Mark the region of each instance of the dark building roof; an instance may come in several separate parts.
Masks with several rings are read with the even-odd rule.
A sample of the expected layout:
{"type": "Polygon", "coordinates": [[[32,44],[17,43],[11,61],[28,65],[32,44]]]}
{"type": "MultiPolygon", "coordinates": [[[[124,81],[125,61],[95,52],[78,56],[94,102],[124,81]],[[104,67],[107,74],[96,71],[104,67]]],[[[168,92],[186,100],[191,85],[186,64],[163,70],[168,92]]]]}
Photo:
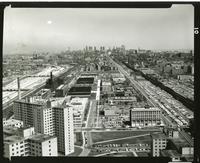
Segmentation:
{"type": "Polygon", "coordinates": [[[68,95],[90,95],[91,91],[91,87],[71,87],[69,91],[68,90],[68,95]]]}
{"type": "Polygon", "coordinates": [[[94,78],[92,77],[83,77],[85,78],[82,77],[77,80],[77,84],[93,84],[94,80],[94,78]]]}

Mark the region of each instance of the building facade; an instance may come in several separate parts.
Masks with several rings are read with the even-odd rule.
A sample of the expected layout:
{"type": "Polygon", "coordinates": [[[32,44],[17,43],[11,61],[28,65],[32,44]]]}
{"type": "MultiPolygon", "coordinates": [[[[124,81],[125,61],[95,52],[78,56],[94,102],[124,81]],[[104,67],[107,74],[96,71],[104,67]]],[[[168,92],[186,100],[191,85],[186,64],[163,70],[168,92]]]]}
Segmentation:
{"type": "Polygon", "coordinates": [[[73,117],[73,108],[70,106],[68,106],[64,108],[62,107],[56,107],[54,108],[55,130],[55,135],[57,136],[58,140],[58,151],[62,151],[65,155],[67,155],[74,152],[74,134],[73,117]]]}
{"type": "Polygon", "coordinates": [[[58,151],[67,155],[73,152],[74,152],[74,136],[73,115],[73,111],[72,107],[67,106],[66,107],[64,98],[60,98],[56,99],[48,100],[43,100],[43,102],[40,101],[32,103],[20,101],[15,101],[14,104],[14,113],[15,119],[21,120],[21,121],[25,122],[25,125],[35,126],[35,131],[42,134],[48,134],[46,135],[56,136],[58,140],[58,151]]]}
{"type": "Polygon", "coordinates": [[[10,136],[4,137],[4,157],[11,159],[12,156],[58,156],[57,145],[57,138],[54,136],[45,135],[43,134],[35,133],[34,127],[26,127],[22,128],[18,128],[17,132],[10,136]]]}
{"type": "Polygon", "coordinates": [[[134,108],[130,110],[130,119],[131,125],[132,127],[143,126],[143,127],[146,126],[152,126],[159,125],[161,122],[161,112],[159,108],[134,108]]]}
{"type": "Polygon", "coordinates": [[[167,143],[167,141],[166,136],[162,133],[158,133],[160,134],[152,134],[151,137],[152,140],[151,145],[151,151],[152,149],[151,153],[153,157],[159,157],[160,155],[161,150],[166,149],[167,143]]]}

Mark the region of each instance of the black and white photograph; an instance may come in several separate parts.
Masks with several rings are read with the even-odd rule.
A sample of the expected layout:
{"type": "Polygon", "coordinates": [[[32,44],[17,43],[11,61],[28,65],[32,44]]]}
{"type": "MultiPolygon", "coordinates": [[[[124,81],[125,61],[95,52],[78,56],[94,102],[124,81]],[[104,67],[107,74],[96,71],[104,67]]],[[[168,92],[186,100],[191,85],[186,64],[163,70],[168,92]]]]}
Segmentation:
{"type": "Polygon", "coordinates": [[[13,157],[115,157],[141,157],[150,158],[165,157],[169,158],[169,162],[183,162],[192,163],[194,159],[194,112],[195,108],[194,99],[194,39],[195,35],[194,28],[194,6],[190,4],[174,4],[166,8],[91,8],[75,8],[46,8],[16,7],[6,6],[4,10],[3,25],[2,84],[3,157],[11,161],[13,157]]]}

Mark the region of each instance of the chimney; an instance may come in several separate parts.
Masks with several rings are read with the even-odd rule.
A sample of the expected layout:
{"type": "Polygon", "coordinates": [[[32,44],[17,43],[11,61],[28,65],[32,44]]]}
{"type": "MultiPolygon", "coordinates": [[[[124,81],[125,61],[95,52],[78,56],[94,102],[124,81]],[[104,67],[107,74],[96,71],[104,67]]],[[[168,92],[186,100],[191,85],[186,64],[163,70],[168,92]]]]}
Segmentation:
{"type": "Polygon", "coordinates": [[[50,75],[51,82],[53,79],[53,74],[51,70],[50,75]]]}
{"type": "Polygon", "coordinates": [[[21,96],[20,85],[20,79],[21,78],[17,77],[18,90],[18,99],[21,100],[21,96]]]}

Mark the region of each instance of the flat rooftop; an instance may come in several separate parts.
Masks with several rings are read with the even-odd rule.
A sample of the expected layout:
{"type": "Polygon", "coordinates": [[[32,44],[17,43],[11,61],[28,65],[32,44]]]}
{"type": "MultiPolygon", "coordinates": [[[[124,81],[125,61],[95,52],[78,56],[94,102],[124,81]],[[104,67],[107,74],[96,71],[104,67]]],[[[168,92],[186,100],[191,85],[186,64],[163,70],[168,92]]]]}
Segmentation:
{"type": "Polygon", "coordinates": [[[14,125],[14,124],[22,122],[22,121],[14,119],[10,119],[6,120],[7,125],[14,125]]]}
{"type": "Polygon", "coordinates": [[[77,80],[77,84],[93,84],[94,82],[94,77],[83,77],[85,78],[82,77],[77,80]]]}
{"type": "Polygon", "coordinates": [[[17,133],[18,129],[17,127],[5,126],[3,128],[3,132],[5,136],[9,136],[14,135],[17,133]]]}
{"type": "Polygon", "coordinates": [[[29,138],[29,140],[40,142],[42,142],[46,141],[50,139],[56,138],[56,136],[52,136],[38,133],[29,138]]]}
{"type": "Polygon", "coordinates": [[[30,101],[32,102],[29,102],[24,99],[14,101],[14,103],[23,103],[31,105],[37,105],[41,106],[45,104],[47,100],[43,99],[34,99],[34,96],[33,99],[32,97],[30,101]]]}
{"type": "Polygon", "coordinates": [[[5,137],[4,139],[4,143],[9,144],[11,144],[23,141],[24,140],[25,140],[23,137],[15,135],[13,135],[11,136],[5,137]]]}
{"type": "Polygon", "coordinates": [[[135,111],[160,111],[160,109],[156,107],[152,107],[146,108],[142,107],[144,108],[133,108],[130,110],[135,111]]]}
{"type": "Polygon", "coordinates": [[[90,95],[91,91],[91,87],[71,87],[69,91],[68,90],[68,95],[90,95]]]}

